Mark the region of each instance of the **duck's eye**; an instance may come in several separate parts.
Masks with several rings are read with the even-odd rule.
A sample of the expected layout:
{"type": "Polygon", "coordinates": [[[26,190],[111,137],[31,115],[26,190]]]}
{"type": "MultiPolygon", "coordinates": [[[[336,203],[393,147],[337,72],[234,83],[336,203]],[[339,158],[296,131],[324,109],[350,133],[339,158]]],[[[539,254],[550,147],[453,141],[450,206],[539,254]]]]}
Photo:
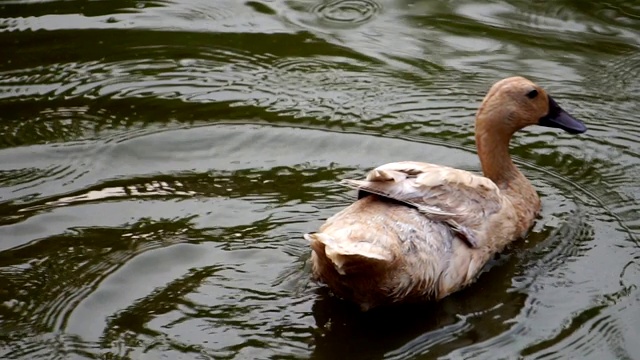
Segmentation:
{"type": "Polygon", "coordinates": [[[535,88],[534,90],[532,90],[526,94],[527,97],[531,99],[535,98],[538,94],[538,92],[535,88]]]}

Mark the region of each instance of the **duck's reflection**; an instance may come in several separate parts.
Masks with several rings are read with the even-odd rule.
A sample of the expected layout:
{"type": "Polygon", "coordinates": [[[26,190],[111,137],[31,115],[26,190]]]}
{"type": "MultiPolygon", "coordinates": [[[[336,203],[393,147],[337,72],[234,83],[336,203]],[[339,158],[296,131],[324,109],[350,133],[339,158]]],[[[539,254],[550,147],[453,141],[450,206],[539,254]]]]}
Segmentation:
{"type": "Polygon", "coordinates": [[[503,333],[509,329],[514,319],[523,309],[527,295],[521,292],[510,291],[512,278],[517,270],[518,260],[513,256],[501,256],[491,262],[486,271],[473,286],[437,302],[406,305],[376,309],[368,312],[361,312],[358,307],[332,296],[327,288],[319,288],[317,299],[313,306],[313,315],[318,327],[315,337],[315,346],[312,359],[364,359],[405,358],[428,353],[435,358],[449,353],[455,349],[481,342],[503,333]]]}

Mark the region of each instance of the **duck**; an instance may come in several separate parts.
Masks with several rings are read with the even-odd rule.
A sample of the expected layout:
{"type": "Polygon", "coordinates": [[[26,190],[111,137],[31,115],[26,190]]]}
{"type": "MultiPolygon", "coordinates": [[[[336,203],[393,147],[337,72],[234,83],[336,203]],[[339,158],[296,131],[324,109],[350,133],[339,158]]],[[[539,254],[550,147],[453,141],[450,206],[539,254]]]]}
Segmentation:
{"type": "Polygon", "coordinates": [[[587,129],[584,123],[563,110],[539,85],[523,77],[515,76],[500,80],[492,85],[478,108],[475,118],[475,142],[483,175],[442,165],[412,161],[403,161],[384,164],[370,171],[364,180],[343,179],[342,184],[358,191],[357,200],[325,221],[317,231],[304,234],[311,247],[311,273],[315,280],[326,285],[335,296],[358,305],[362,311],[395,304],[437,301],[472,284],[489,260],[511,243],[526,236],[541,211],[541,201],[533,185],[515,165],[509,153],[510,140],[517,131],[532,125],[561,129],[571,134],[584,133],[587,129]]]}

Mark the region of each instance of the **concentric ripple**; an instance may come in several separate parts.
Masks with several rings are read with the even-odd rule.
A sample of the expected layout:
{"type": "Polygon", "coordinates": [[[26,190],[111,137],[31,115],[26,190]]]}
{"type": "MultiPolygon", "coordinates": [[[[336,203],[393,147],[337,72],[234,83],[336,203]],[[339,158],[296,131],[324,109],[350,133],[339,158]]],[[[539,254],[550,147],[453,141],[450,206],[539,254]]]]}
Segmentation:
{"type": "Polygon", "coordinates": [[[333,1],[329,1],[318,5],[312,11],[321,19],[328,22],[347,25],[350,24],[357,25],[368,22],[380,12],[382,8],[380,4],[374,0],[337,0],[333,1]]]}

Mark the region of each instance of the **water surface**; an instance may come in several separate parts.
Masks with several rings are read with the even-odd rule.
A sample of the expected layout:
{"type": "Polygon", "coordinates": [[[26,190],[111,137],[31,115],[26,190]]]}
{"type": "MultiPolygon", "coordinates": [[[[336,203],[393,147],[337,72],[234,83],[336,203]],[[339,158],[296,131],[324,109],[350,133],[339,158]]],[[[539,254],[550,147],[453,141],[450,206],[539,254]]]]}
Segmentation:
{"type": "Polygon", "coordinates": [[[24,1],[0,0],[0,356],[7,359],[336,359],[507,359],[640,359],[640,184],[640,5],[633,1],[587,2],[562,0],[551,3],[519,1],[295,0],[24,1]],[[495,259],[474,285],[437,303],[360,314],[309,280],[309,248],[302,236],[354,199],[354,193],[336,184],[341,178],[360,178],[375,165],[398,160],[423,160],[479,172],[473,139],[473,115],[486,90],[499,78],[522,74],[543,85],[565,109],[586,122],[590,132],[576,137],[545,128],[530,129],[513,140],[513,152],[519,166],[540,192],[545,209],[530,235],[495,259]]]}

